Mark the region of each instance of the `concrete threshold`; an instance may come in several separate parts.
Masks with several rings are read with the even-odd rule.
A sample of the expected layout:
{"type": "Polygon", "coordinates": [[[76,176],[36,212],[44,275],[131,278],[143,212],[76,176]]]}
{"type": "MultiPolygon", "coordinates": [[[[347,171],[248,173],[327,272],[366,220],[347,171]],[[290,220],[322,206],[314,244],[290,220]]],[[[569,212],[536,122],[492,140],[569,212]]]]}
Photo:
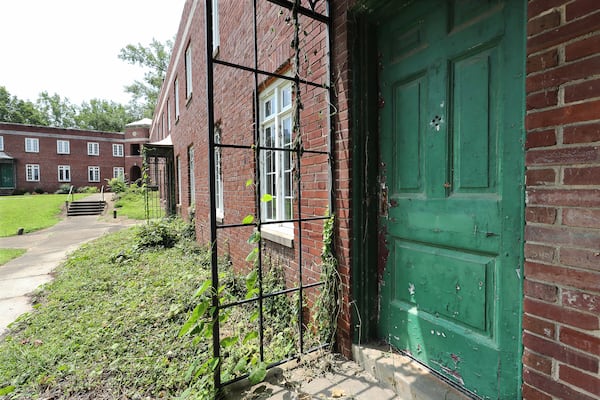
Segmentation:
{"type": "Polygon", "coordinates": [[[445,382],[414,360],[408,357],[381,347],[367,347],[354,345],[352,349],[353,358],[364,370],[370,374],[383,386],[392,390],[403,400],[472,400],[477,397],[470,396],[445,382]]]}

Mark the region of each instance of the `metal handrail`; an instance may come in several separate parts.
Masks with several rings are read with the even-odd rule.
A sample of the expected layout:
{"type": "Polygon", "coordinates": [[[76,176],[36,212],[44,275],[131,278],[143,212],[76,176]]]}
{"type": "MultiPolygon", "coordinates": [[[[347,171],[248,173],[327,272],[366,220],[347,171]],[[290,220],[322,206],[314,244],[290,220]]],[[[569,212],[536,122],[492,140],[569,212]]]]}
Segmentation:
{"type": "Polygon", "coordinates": [[[67,205],[71,200],[72,203],[73,199],[73,192],[74,186],[72,185],[71,184],[70,189],[67,198],[66,203],[67,201],[67,205]]]}
{"type": "Polygon", "coordinates": [[[102,185],[101,190],[101,200],[104,201],[104,185],[102,185]]]}

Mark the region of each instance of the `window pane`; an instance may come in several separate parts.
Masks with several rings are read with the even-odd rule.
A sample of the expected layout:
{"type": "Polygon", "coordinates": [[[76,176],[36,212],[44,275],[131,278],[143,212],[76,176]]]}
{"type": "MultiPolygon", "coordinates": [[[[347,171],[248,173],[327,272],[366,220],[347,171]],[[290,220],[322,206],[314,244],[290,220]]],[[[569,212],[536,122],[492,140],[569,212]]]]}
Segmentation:
{"type": "Polygon", "coordinates": [[[281,108],[283,109],[287,107],[291,106],[291,97],[292,99],[291,92],[291,87],[288,86],[281,89],[281,108]]]}

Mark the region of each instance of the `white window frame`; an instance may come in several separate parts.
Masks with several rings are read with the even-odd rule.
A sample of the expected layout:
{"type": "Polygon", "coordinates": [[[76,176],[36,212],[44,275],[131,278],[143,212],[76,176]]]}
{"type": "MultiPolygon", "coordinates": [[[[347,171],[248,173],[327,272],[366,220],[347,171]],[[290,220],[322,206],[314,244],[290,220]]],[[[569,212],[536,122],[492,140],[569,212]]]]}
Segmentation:
{"type": "MultiPolygon", "coordinates": [[[[224,217],[224,203],[223,184],[222,161],[222,147],[215,147],[215,156],[214,160],[215,164],[215,195],[216,213],[216,217],[222,221],[224,217]]],[[[219,144],[221,143],[221,131],[220,127],[215,127],[214,143],[219,144]]]]}
{"type": "Polygon", "coordinates": [[[171,129],[171,111],[169,99],[168,98],[166,102],[167,112],[167,119],[168,125],[167,125],[169,133],[171,129]]]}
{"type": "Polygon", "coordinates": [[[119,179],[124,181],[125,179],[125,171],[124,167],[113,167],[113,178],[119,179]]]}
{"type": "Polygon", "coordinates": [[[39,153],[39,139],[37,138],[25,138],[25,152],[34,153],[39,153]]]}
{"type": "Polygon", "coordinates": [[[212,15],[213,37],[213,55],[217,55],[219,51],[220,41],[219,17],[219,0],[212,0],[212,15]]]}
{"type": "Polygon", "coordinates": [[[68,165],[58,165],[58,181],[61,182],[71,182],[70,166],[68,165]]]}
{"type": "Polygon", "coordinates": [[[188,192],[189,190],[188,197],[190,207],[195,206],[195,172],[194,147],[189,145],[188,150],[188,192]]]}
{"type": "MultiPolygon", "coordinates": [[[[288,220],[293,218],[294,193],[293,188],[293,158],[291,152],[276,150],[262,150],[260,155],[261,169],[261,195],[269,194],[274,198],[269,202],[261,202],[261,214],[264,221],[288,220]]],[[[268,86],[259,96],[260,104],[260,146],[275,148],[290,148],[293,142],[292,90],[290,82],[280,79],[268,86]]],[[[266,231],[288,239],[293,238],[293,222],[283,222],[279,224],[270,224],[262,226],[266,231]]]]}
{"type": "Polygon", "coordinates": [[[87,142],[87,154],[90,156],[99,156],[99,143],[97,142],[87,142]]]}
{"type": "Polygon", "coordinates": [[[40,168],[39,164],[26,164],[26,181],[29,182],[39,182],[40,180],[40,168]]]}
{"type": "Polygon", "coordinates": [[[192,96],[193,89],[192,82],[192,53],[191,42],[189,42],[185,52],[185,70],[186,92],[186,99],[189,100],[192,96]]]}
{"type": "Polygon", "coordinates": [[[57,140],[57,154],[70,154],[70,141],[68,140],[59,140],[61,139],[57,140]]]}
{"type": "Polygon", "coordinates": [[[4,151],[4,140],[3,136],[0,136],[0,151],[4,151]]]}
{"type": "Polygon", "coordinates": [[[100,182],[100,167],[98,166],[88,166],[88,182],[100,182]]]}
{"type": "Polygon", "coordinates": [[[112,144],[112,149],[113,157],[124,157],[124,145],[122,144],[112,144]]]}
{"type": "Polygon", "coordinates": [[[175,116],[176,122],[179,118],[180,114],[179,93],[179,82],[178,78],[175,78],[174,83],[174,91],[175,111],[175,116]]]}

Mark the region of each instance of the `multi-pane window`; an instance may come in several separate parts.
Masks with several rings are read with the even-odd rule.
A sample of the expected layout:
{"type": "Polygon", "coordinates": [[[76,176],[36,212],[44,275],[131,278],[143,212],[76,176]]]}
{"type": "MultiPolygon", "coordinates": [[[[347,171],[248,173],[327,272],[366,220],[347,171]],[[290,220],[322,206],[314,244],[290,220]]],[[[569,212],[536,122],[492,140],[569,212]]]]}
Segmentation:
{"type": "Polygon", "coordinates": [[[291,219],[293,214],[292,209],[293,200],[292,179],[292,157],[291,152],[284,149],[291,149],[292,143],[292,99],[291,84],[280,80],[271,85],[260,95],[260,110],[261,144],[266,149],[261,154],[261,195],[268,194],[272,196],[272,201],[263,203],[263,219],[268,220],[284,220],[291,219]]]}
{"type": "Polygon", "coordinates": [[[174,81],[174,91],[175,111],[175,117],[176,121],[177,121],[180,115],[179,98],[179,84],[178,79],[177,77],[174,81]]]}
{"type": "Polygon", "coordinates": [[[118,178],[116,179],[124,180],[125,176],[125,172],[124,167],[113,167],[113,178],[118,178]]]}
{"type": "Polygon", "coordinates": [[[93,156],[98,156],[99,154],[99,143],[95,142],[88,142],[87,145],[88,151],[88,155],[93,156]]]}
{"type": "Polygon", "coordinates": [[[189,205],[191,206],[195,205],[195,183],[194,160],[194,149],[191,145],[188,149],[188,195],[189,205]]]}
{"type": "Polygon", "coordinates": [[[39,151],[39,139],[35,138],[25,138],[25,151],[27,152],[31,152],[38,153],[39,151]]]}
{"type": "Polygon", "coordinates": [[[26,164],[26,181],[35,182],[40,181],[40,166],[37,164],[26,164]]]}
{"type": "Polygon", "coordinates": [[[177,156],[176,160],[177,176],[177,197],[178,201],[177,204],[180,205],[182,204],[182,192],[181,188],[182,186],[181,165],[181,157],[177,156]]]}
{"type": "Polygon", "coordinates": [[[171,127],[171,110],[169,102],[169,100],[168,99],[166,103],[167,111],[167,124],[168,130],[170,133],[171,127]]]}
{"type": "Polygon", "coordinates": [[[68,165],[59,165],[58,168],[58,181],[61,182],[69,182],[71,181],[70,170],[70,166],[68,165]]]}
{"type": "Polygon", "coordinates": [[[100,167],[98,166],[88,166],[88,181],[91,182],[100,182],[100,167]]]}
{"type": "Polygon", "coordinates": [[[70,154],[70,142],[67,140],[57,140],[57,154],[70,154]]]}
{"type": "Polygon", "coordinates": [[[0,151],[3,151],[4,149],[4,143],[3,136],[0,136],[0,151]]]}
{"type": "Polygon", "coordinates": [[[185,61],[186,95],[186,99],[190,99],[192,94],[192,54],[191,43],[186,47],[185,57],[185,61]]]}
{"type": "MultiPolygon", "coordinates": [[[[221,147],[215,147],[215,193],[216,215],[217,217],[222,219],[224,216],[223,182],[222,163],[221,147]]],[[[217,145],[221,143],[221,132],[220,128],[216,128],[215,133],[214,141],[217,145]]]]}
{"type": "Polygon", "coordinates": [[[113,144],[112,147],[113,156],[116,157],[123,157],[124,155],[124,148],[123,144],[113,144]]]}

